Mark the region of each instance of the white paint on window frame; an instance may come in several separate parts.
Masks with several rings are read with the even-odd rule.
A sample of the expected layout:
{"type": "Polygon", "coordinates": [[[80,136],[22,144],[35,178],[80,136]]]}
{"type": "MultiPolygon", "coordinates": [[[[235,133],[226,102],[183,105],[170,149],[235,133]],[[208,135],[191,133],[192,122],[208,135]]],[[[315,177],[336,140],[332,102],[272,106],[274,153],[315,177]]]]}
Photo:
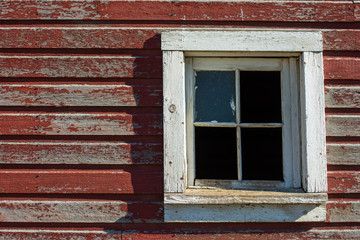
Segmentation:
{"type": "MultiPolygon", "coordinates": [[[[223,222],[264,221],[325,221],[325,215],[324,200],[317,204],[313,204],[307,193],[321,194],[327,192],[326,165],[324,91],[322,56],[322,36],[320,32],[298,31],[197,31],[177,31],[163,32],[162,37],[164,84],[164,184],[165,222],[176,222],[219,221],[223,222]],[[238,204],[234,203],[229,207],[226,201],[215,208],[211,207],[211,203],[199,205],[196,201],[184,203],[166,202],[173,194],[183,194],[189,185],[187,179],[194,176],[188,176],[187,156],[185,152],[193,150],[186,143],[187,132],[186,127],[187,118],[185,103],[186,98],[192,99],[194,96],[186,96],[186,88],[188,88],[185,78],[187,63],[192,60],[185,59],[185,55],[194,57],[209,56],[225,56],[286,57],[297,55],[301,58],[298,63],[294,60],[289,60],[289,71],[299,68],[298,76],[290,77],[290,94],[295,94],[299,91],[300,104],[291,107],[299,108],[300,114],[293,113],[291,117],[292,125],[299,121],[300,127],[299,138],[292,139],[294,148],[292,154],[295,159],[298,151],[300,158],[292,167],[293,172],[301,172],[302,177],[301,182],[304,192],[298,199],[287,203],[285,207],[266,203],[252,205],[251,210],[257,217],[250,220],[241,215],[249,210],[239,211],[245,207],[246,203],[242,202],[238,204]],[[302,215],[291,216],[284,213],[284,209],[289,207],[303,211],[302,215]],[[264,209],[272,213],[265,218],[261,217],[264,209]],[[314,206],[310,209],[317,214],[306,214],[309,208],[309,204],[314,206]],[[193,217],[186,217],[189,211],[198,214],[193,217]],[[293,85],[299,79],[300,84],[293,85]],[[284,217],[276,218],[280,214],[284,217]],[[205,216],[214,216],[210,219],[205,216]]],[[[299,180],[294,180],[293,185],[300,184],[299,180]]],[[[197,190],[203,191],[207,187],[197,190]]],[[[281,191],[275,192],[281,195],[281,191]]]]}

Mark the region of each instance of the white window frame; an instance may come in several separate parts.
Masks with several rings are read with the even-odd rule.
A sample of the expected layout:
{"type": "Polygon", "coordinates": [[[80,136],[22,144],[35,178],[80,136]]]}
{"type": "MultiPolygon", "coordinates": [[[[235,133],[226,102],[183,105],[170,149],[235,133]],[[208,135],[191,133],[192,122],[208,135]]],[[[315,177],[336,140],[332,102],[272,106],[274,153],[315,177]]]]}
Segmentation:
{"type": "Polygon", "coordinates": [[[322,54],[322,37],[321,32],[307,31],[248,31],[240,30],[222,31],[205,31],[193,30],[191,31],[169,31],[162,34],[164,94],[164,204],[164,221],[169,222],[262,222],[325,221],[326,217],[327,186],[326,169],[324,86],[322,54]],[[289,71],[293,72],[299,69],[299,77],[290,77],[290,93],[298,90],[299,101],[298,105],[299,111],[292,111],[291,121],[299,122],[301,131],[299,141],[294,147],[299,146],[300,156],[298,160],[301,170],[293,170],[301,173],[301,183],[302,189],[290,188],[281,188],[277,191],[264,191],[232,190],[206,186],[191,186],[188,181],[189,174],[187,158],[186,103],[186,72],[186,68],[191,67],[185,61],[185,56],[198,57],[282,57],[292,59],[288,57],[299,57],[299,63],[289,60],[289,71]]]}

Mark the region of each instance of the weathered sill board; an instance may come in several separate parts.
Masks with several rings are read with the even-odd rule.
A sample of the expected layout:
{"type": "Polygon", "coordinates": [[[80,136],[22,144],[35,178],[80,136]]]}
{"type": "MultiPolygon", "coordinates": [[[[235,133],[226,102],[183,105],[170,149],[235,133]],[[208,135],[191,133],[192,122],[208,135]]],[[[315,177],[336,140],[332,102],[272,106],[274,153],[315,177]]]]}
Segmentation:
{"type": "Polygon", "coordinates": [[[91,142],[79,141],[75,142],[63,141],[32,141],[20,142],[0,141],[0,163],[3,164],[162,164],[163,158],[162,147],[162,143],[129,143],[107,142],[91,142]]]}
{"type": "Polygon", "coordinates": [[[328,164],[339,165],[360,165],[360,144],[358,143],[327,143],[327,162],[328,164]]]}
{"type": "Polygon", "coordinates": [[[297,228],[297,231],[287,231],[283,229],[271,229],[270,231],[266,229],[238,230],[230,232],[225,230],[213,230],[210,226],[201,230],[184,230],[180,228],[173,230],[160,230],[161,226],[157,225],[158,230],[146,230],[148,231],[130,230],[119,231],[109,230],[100,231],[98,230],[76,230],[36,229],[0,229],[0,239],[45,239],[60,240],[65,239],[112,240],[118,239],[129,240],[141,240],[145,239],[162,240],[166,240],[170,239],[177,240],[236,240],[252,240],[265,239],[269,240],[290,239],[360,239],[360,230],[356,228],[340,228],[336,229],[332,228],[321,229],[311,228],[310,230],[297,228]]]}
{"type": "Polygon", "coordinates": [[[122,56],[67,56],[69,55],[61,56],[4,56],[0,56],[0,77],[47,77],[52,78],[59,77],[94,78],[131,78],[135,77],[140,78],[162,78],[162,63],[161,56],[155,56],[151,57],[147,56],[142,57],[122,56]]]}
{"type": "Polygon", "coordinates": [[[58,107],[69,106],[161,106],[162,100],[162,86],[140,86],[118,85],[97,85],[77,84],[55,85],[45,84],[47,85],[9,84],[0,84],[0,106],[54,106],[58,107]]]}
{"type": "MultiPolygon", "coordinates": [[[[83,56],[85,55],[73,56],[66,55],[62,56],[28,56],[30,55],[8,56],[2,55],[0,58],[0,77],[46,77],[53,78],[57,77],[90,78],[113,78],[117,77],[126,78],[162,78],[162,61],[161,56],[146,56],[142,57],[122,56],[83,56]]],[[[324,57],[324,71],[326,79],[360,79],[360,73],[356,70],[360,68],[360,58],[346,57],[324,57]]]]}
{"type": "Polygon", "coordinates": [[[345,201],[341,202],[331,201],[327,204],[327,209],[328,221],[333,222],[360,222],[360,201],[345,201]]]}
{"type": "Polygon", "coordinates": [[[325,86],[325,99],[326,107],[331,108],[360,108],[360,86],[325,86]]]}
{"type": "Polygon", "coordinates": [[[162,118],[160,114],[137,114],[115,113],[31,113],[0,113],[0,135],[158,135],[162,134],[162,118]]]}
{"type": "Polygon", "coordinates": [[[327,136],[346,136],[351,137],[355,136],[360,136],[360,115],[327,115],[326,118],[326,132],[327,136]]]}
{"type": "Polygon", "coordinates": [[[0,16],[1,19],[39,19],[43,20],[47,19],[90,20],[179,20],[236,21],[292,21],[311,22],[315,21],[328,22],[350,22],[355,21],[354,10],[354,5],[351,1],[343,2],[323,2],[319,1],[303,2],[251,2],[227,2],[219,1],[203,2],[188,1],[184,2],[152,1],[136,1],[136,2],[104,0],[86,1],[74,1],[38,2],[34,0],[26,1],[8,1],[2,1],[0,16]]]}
{"type": "Polygon", "coordinates": [[[360,58],[354,57],[324,57],[324,74],[325,79],[352,79],[359,80],[360,78],[360,58]]]}
{"type": "Polygon", "coordinates": [[[173,205],[165,204],[164,209],[164,220],[167,222],[201,222],[205,223],[214,222],[305,222],[324,221],[326,218],[326,209],[325,205],[313,204],[291,204],[287,205],[279,204],[251,204],[235,205],[231,204],[225,205],[209,205],[207,204],[201,205],[196,204],[192,205],[173,205]]]}
{"type": "Polygon", "coordinates": [[[75,194],[79,193],[94,194],[135,194],[139,193],[160,194],[163,188],[162,184],[163,180],[162,166],[147,166],[140,169],[136,168],[127,171],[121,170],[0,170],[0,193],[24,193],[33,194],[37,193],[41,194],[48,193],[75,194]]]}
{"type": "MultiPolygon", "coordinates": [[[[54,48],[95,49],[93,48],[118,49],[160,49],[161,45],[160,36],[162,31],[179,30],[176,28],[130,28],[108,27],[12,27],[0,28],[0,48],[39,48],[43,49],[54,48]]],[[[324,50],[345,51],[360,51],[360,32],[358,29],[348,30],[350,29],[343,30],[333,29],[331,30],[323,30],[324,50]]],[[[244,29],[234,28],[229,31],[244,31],[244,29]]],[[[219,28],[219,30],[225,30],[225,28],[219,28]]],[[[213,31],[218,28],[212,28],[213,31]]]]}
{"type": "Polygon", "coordinates": [[[329,171],[328,174],[328,193],[360,193],[360,172],[352,171],[329,171]]]}
{"type": "Polygon", "coordinates": [[[161,222],[163,215],[163,208],[161,203],[157,202],[141,202],[105,201],[50,201],[28,200],[14,201],[8,200],[0,201],[0,222],[40,222],[45,222],[82,223],[152,223],[161,222]]]}

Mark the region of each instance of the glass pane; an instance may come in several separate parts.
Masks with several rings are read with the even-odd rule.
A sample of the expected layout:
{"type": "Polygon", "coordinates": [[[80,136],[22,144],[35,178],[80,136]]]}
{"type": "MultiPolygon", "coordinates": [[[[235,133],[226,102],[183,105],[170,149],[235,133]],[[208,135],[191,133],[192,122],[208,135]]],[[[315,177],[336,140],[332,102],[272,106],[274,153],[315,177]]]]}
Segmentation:
{"type": "Polygon", "coordinates": [[[242,172],[243,180],[283,180],[282,153],[282,128],[241,128],[242,168],[242,172]]]}
{"type": "Polygon", "coordinates": [[[195,151],[196,173],[196,179],[228,179],[237,180],[237,159],[236,128],[222,128],[200,127],[195,127],[195,151]]]}
{"type": "Polygon", "coordinates": [[[268,71],[240,71],[240,100],[241,118],[241,122],[246,123],[262,123],[273,122],[280,123],[282,122],[281,111],[281,89],[280,72],[268,71]]]}
{"type": "Polygon", "coordinates": [[[200,122],[235,122],[235,115],[236,109],[235,104],[236,100],[235,95],[235,71],[197,71],[195,79],[195,121],[200,122]]]}

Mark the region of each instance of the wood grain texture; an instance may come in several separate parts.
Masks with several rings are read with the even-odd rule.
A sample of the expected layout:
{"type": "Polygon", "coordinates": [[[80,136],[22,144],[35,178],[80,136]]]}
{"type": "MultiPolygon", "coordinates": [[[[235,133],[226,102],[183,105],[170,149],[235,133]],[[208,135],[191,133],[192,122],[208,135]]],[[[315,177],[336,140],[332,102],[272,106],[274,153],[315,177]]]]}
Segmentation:
{"type": "Polygon", "coordinates": [[[115,113],[2,113],[0,116],[0,135],[158,135],[162,134],[161,115],[155,114],[137,114],[115,113]]]}
{"type": "Polygon", "coordinates": [[[348,114],[350,115],[327,115],[326,118],[326,135],[329,136],[336,136],[353,137],[360,136],[360,115],[352,115],[348,114]]]}
{"type": "Polygon", "coordinates": [[[106,240],[141,240],[145,239],[156,240],[165,240],[169,239],[180,240],[238,240],[252,240],[265,239],[269,240],[290,239],[348,239],[360,239],[360,230],[357,228],[340,228],[338,229],[332,228],[320,229],[322,228],[300,229],[296,231],[279,230],[275,229],[271,231],[265,229],[245,230],[238,230],[231,232],[224,230],[203,229],[201,230],[185,230],[181,229],[173,230],[163,230],[159,229],[145,231],[133,230],[124,230],[122,231],[108,230],[101,231],[97,230],[76,230],[36,229],[26,229],[22,228],[18,229],[0,229],[0,239],[3,240],[12,239],[16,240],[20,239],[24,240],[43,239],[61,240],[64,239],[78,239],[97,240],[101,239],[106,240]]]}
{"type": "Polygon", "coordinates": [[[0,103],[1,106],[54,106],[58,107],[71,106],[161,106],[162,100],[162,86],[140,86],[118,85],[99,85],[77,84],[55,85],[48,84],[44,85],[14,84],[0,84],[0,92],[1,96],[0,103]]]}
{"type": "Polygon", "coordinates": [[[327,143],[327,160],[328,164],[339,165],[360,165],[360,144],[358,143],[327,143]]]}
{"type": "Polygon", "coordinates": [[[114,78],[118,77],[123,78],[130,78],[134,77],[141,78],[162,78],[161,69],[161,57],[145,57],[117,56],[72,56],[64,55],[62,56],[0,56],[0,77],[47,77],[51,78],[60,77],[87,78],[114,78]]]}
{"type": "Polygon", "coordinates": [[[73,194],[79,193],[96,194],[126,194],[143,193],[160,194],[163,189],[162,183],[163,181],[162,167],[148,166],[147,167],[123,170],[0,170],[0,193],[35,193],[39,194],[50,193],[73,194]]]}
{"type": "Polygon", "coordinates": [[[320,32],[278,31],[275,30],[271,31],[206,31],[185,31],[166,32],[162,33],[162,50],[177,51],[263,51],[286,52],[313,51],[322,51],[322,35],[320,32]],[[228,44],[224,44],[225,41],[228,44]]]}
{"type": "Polygon", "coordinates": [[[1,1],[0,19],[41,19],[88,20],[182,20],[242,21],[291,21],[312,22],[316,21],[325,22],[350,22],[355,21],[354,11],[355,5],[351,2],[321,2],[317,1],[307,2],[294,2],[290,1],[286,2],[227,2],[217,1],[203,2],[187,1],[182,3],[163,1],[143,1],[131,2],[125,1],[97,0],[89,2],[79,1],[74,1],[38,2],[34,0],[26,1],[8,1],[1,1]]]}
{"type": "Polygon", "coordinates": [[[324,221],[326,217],[325,205],[302,204],[286,205],[268,205],[256,204],[238,205],[234,204],[224,205],[203,205],[199,204],[193,205],[173,205],[165,204],[164,209],[164,218],[165,222],[208,222],[206,223],[215,222],[305,222],[309,221],[313,222],[320,221],[324,221]]]}
{"type": "Polygon", "coordinates": [[[162,164],[163,160],[162,143],[144,143],[140,142],[134,143],[108,142],[70,141],[26,141],[22,142],[18,141],[0,141],[0,163],[3,164],[126,164],[162,164]]]}
{"type": "Polygon", "coordinates": [[[164,71],[164,82],[163,111],[164,115],[163,119],[164,129],[164,192],[182,192],[185,190],[187,178],[186,155],[186,129],[185,124],[186,120],[185,111],[186,108],[184,98],[185,100],[185,61],[183,52],[179,51],[163,51],[164,71]]]}
{"type": "Polygon", "coordinates": [[[326,86],[325,89],[325,99],[326,107],[331,108],[360,108],[360,86],[326,86]]]}
{"type": "Polygon", "coordinates": [[[359,80],[360,78],[360,71],[357,70],[360,69],[360,58],[356,57],[324,57],[324,69],[325,79],[350,79],[359,80]]]}
{"type": "Polygon", "coordinates": [[[356,29],[350,29],[348,30],[339,30],[323,31],[323,38],[324,50],[341,51],[360,51],[360,31],[356,29]]]}
{"type": "Polygon", "coordinates": [[[360,172],[352,171],[332,171],[328,172],[328,193],[360,193],[360,172]]]}
{"type": "Polygon", "coordinates": [[[286,230],[276,230],[270,231],[262,229],[256,230],[238,231],[223,231],[225,232],[210,230],[211,231],[206,230],[174,232],[170,231],[143,231],[125,230],[122,235],[122,240],[141,240],[143,239],[160,240],[172,239],[177,240],[191,240],[195,239],[200,240],[253,240],[264,239],[268,240],[291,239],[327,239],[331,240],[338,239],[360,239],[360,230],[356,228],[343,229],[345,228],[337,229],[317,229],[313,228],[309,230],[300,230],[289,232],[286,230]]]}
{"type": "Polygon", "coordinates": [[[105,48],[106,49],[147,49],[160,48],[160,31],[152,28],[142,29],[121,28],[111,27],[13,27],[9,28],[0,28],[0,48],[60,48],[83,49],[105,48]]]}
{"type": "Polygon", "coordinates": [[[325,159],[326,147],[325,112],[324,89],[323,57],[321,52],[302,52],[301,64],[300,95],[301,108],[303,109],[300,118],[301,123],[302,158],[304,159],[302,162],[302,185],[305,191],[310,193],[317,192],[326,192],[327,188],[326,157],[325,159]]]}
{"type": "Polygon", "coordinates": [[[151,223],[161,222],[163,213],[162,203],[157,202],[145,202],[101,201],[50,201],[28,200],[4,200],[0,202],[0,222],[45,223],[43,222],[81,223],[151,223]]]}
{"type": "Polygon", "coordinates": [[[327,220],[330,222],[360,222],[360,201],[344,201],[338,202],[334,201],[330,201],[327,205],[327,220]]]}
{"type": "MultiPolygon", "coordinates": [[[[84,49],[94,49],[98,48],[111,49],[160,49],[161,42],[160,40],[162,31],[176,30],[178,28],[158,28],[154,27],[150,28],[146,27],[140,28],[112,27],[40,27],[0,27],[0,48],[38,48],[42,49],[57,48],[84,49]]],[[[324,50],[341,51],[360,51],[360,31],[356,29],[320,29],[323,33],[323,44],[324,50]]],[[[246,31],[245,29],[235,28],[225,29],[231,31],[246,31]]],[[[226,30],[223,28],[212,28],[212,30],[226,30]]],[[[203,28],[192,28],[195,29],[205,29],[203,28]]]]}

